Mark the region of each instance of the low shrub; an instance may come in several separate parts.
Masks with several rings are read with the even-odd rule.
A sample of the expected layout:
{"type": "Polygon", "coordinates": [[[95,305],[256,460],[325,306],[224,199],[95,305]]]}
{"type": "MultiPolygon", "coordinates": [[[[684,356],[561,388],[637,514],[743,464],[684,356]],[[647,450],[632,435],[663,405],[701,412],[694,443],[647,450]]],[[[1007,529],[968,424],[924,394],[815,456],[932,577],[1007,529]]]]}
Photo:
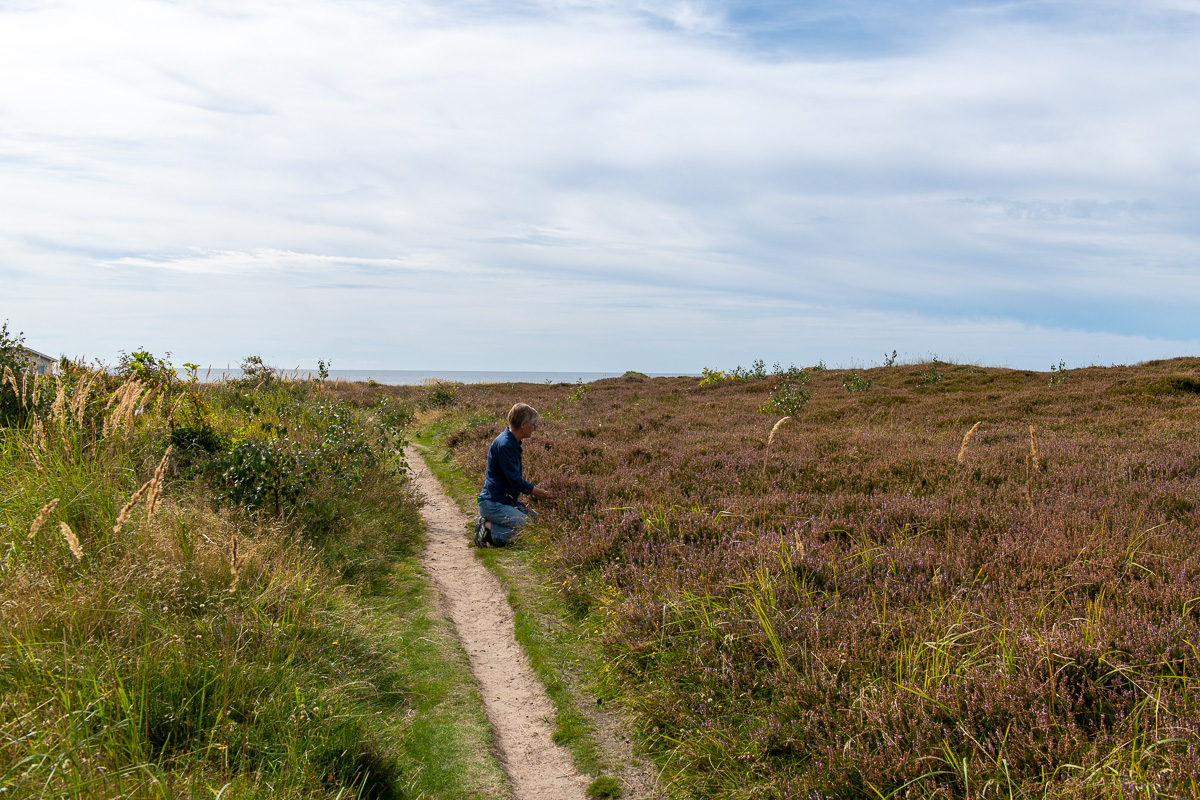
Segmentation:
{"type": "Polygon", "coordinates": [[[869,391],[873,384],[872,380],[859,375],[856,371],[851,371],[849,375],[844,379],[843,384],[847,391],[852,392],[862,392],[869,391]]]}

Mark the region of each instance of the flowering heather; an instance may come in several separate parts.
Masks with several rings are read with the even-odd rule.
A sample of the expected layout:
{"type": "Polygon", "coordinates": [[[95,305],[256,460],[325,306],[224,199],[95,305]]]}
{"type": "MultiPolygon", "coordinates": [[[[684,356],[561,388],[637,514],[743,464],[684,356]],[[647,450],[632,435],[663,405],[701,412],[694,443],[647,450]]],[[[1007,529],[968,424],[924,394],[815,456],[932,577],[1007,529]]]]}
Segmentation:
{"type": "Polygon", "coordinates": [[[841,370],[813,372],[811,403],[765,447],[775,418],[756,413],[773,391],[773,378],[729,381],[623,378],[578,386],[465,386],[457,394],[458,431],[447,439],[464,473],[481,479],[488,445],[513,401],[528,401],[543,413],[538,435],[524,442],[526,476],[557,492],[528,539],[545,552],[571,607],[597,624],[618,680],[643,721],[649,744],[697,797],[1200,797],[1200,698],[1191,691],[1200,676],[1200,359],[1178,359],[1133,367],[1072,369],[1070,382],[1047,383],[1046,374],[937,363],[938,382],[923,380],[929,364],[858,370],[871,392],[845,392],[841,370]]]}

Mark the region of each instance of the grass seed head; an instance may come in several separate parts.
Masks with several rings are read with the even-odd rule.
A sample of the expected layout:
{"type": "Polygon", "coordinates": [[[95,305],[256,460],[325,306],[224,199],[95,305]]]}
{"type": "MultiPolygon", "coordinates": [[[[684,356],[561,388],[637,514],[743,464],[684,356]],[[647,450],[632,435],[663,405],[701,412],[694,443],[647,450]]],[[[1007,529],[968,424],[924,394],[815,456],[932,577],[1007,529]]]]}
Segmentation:
{"type": "Polygon", "coordinates": [[[1036,472],[1040,470],[1037,443],[1035,432],[1035,427],[1031,424],[1029,427],[1030,435],[1031,457],[1033,471],[1036,472]]]}
{"type": "Polygon", "coordinates": [[[51,411],[50,419],[54,422],[60,422],[64,419],[66,406],[66,397],[65,386],[60,378],[57,378],[56,396],[51,411]]]}
{"type": "Polygon", "coordinates": [[[97,373],[93,373],[89,375],[87,380],[79,385],[71,401],[71,409],[73,418],[77,426],[82,425],[86,404],[93,385],[97,377],[97,373]]]}
{"type": "Polygon", "coordinates": [[[104,437],[117,430],[123,422],[127,421],[131,427],[133,416],[138,404],[144,393],[144,388],[141,382],[134,378],[130,378],[118,388],[110,401],[110,405],[115,401],[116,407],[106,420],[103,433],[104,437]]]}
{"type": "Polygon", "coordinates": [[[84,555],[78,539],[76,535],[64,520],[60,524],[60,530],[64,538],[67,542],[73,554],[77,560],[82,560],[84,555]]]}
{"type": "Polygon", "coordinates": [[[963,463],[970,439],[981,423],[981,421],[975,423],[966,433],[963,438],[957,458],[958,463],[963,463]]]}
{"type": "Polygon", "coordinates": [[[38,416],[35,411],[32,415],[32,432],[33,444],[38,450],[45,451],[47,447],[47,442],[44,425],[38,416]]]}
{"type": "Polygon", "coordinates": [[[11,385],[13,392],[20,398],[20,392],[14,376],[10,368],[6,365],[3,372],[3,382],[11,385]]]}
{"type": "Polygon", "coordinates": [[[150,521],[156,511],[164,480],[166,464],[173,448],[171,444],[167,449],[155,471],[150,483],[149,493],[146,503],[146,520],[150,521]]]}
{"type": "Polygon", "coordinates": [[[767,443],[767,447],[769,448],[774,439],[777,432],[782,426],[792,420],[792,416],[784,416],[775,423],[770,432],[767,443]]]}
{"type": "Polygon", "coordinates": [[[153,482],[153,478],[144,483],[130,498],[120,511],[113,529],[113,533],[117,534],[127,520],[136,504],[149,489],[153,482]]]}
{"type": "Polygon", "coordinates": [[[170,409],[165,418],[168,426],[173,426],[176,417],[180,409],[188,399],[186,395],[179,396],[179,398],[170,409]]]}
{"type": "Polygon", "coordinates": [[[28,442],[23,439],[20,442],[23,449],[25,449],[33,462],[35,468],[38,473],[45,472],[44,467],[36,449],[28,442]]]}
{"type": "Polygon", "coordinates": [[[778,430],[785,424],[791,421],[792,416],[784,416],[777,421],[772,428],[769,434],[765,449],[763,468],[763,477],[765,480],[771,445],[772,444],[778,430]]]}
{"type": "Polygon", "coordinates": [[[59,502],[59,498],[54,498],[41,508],[31,524],[27,538],[32,539],[49,516],[59,502]]]}
{"type": "Polygon", "coordinates": [[[103,438],[107,438],[110,432],[114,429],[116,420],[123,402],[124,390],[126,384],[122,384],[111,396],[105,406],[103,411],[108,412],[113,409],[105,418],[101,434],[103,438]],[[116,409],[112,408],[116,404],[116,409]]]}

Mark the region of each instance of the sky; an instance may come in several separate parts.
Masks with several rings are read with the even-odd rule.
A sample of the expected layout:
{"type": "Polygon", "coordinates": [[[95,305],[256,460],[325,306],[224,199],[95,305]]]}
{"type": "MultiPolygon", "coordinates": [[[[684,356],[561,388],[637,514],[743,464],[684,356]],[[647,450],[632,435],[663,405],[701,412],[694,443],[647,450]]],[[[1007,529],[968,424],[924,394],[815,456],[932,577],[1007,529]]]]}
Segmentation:
{"type": "Polygon", "coordinates": [[[1200,0],[762,0],[286,0],[0,0],[0,317],[40,352],[114,362],[121,352],[145,348],[175,361],[233,366],[252,353],[285,368],[461,369],[691,372],[765,362],[869,367],[890,354],[1038,370],[1200,354],[1200,0]]]}

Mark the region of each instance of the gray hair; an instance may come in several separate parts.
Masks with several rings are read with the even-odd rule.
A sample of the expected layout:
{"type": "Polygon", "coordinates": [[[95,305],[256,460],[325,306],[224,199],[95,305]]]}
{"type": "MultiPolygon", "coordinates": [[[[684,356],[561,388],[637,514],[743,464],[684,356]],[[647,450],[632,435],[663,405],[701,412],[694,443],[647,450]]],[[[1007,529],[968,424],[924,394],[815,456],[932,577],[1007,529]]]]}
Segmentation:
{"type": "Polygon", "coordinates": [[[525,403],[517,403],[509,411],[507,417],[509,427],[514,430],[518,429],[526,423],[536,423],[540,416],[537,410],[525,403]]]}

